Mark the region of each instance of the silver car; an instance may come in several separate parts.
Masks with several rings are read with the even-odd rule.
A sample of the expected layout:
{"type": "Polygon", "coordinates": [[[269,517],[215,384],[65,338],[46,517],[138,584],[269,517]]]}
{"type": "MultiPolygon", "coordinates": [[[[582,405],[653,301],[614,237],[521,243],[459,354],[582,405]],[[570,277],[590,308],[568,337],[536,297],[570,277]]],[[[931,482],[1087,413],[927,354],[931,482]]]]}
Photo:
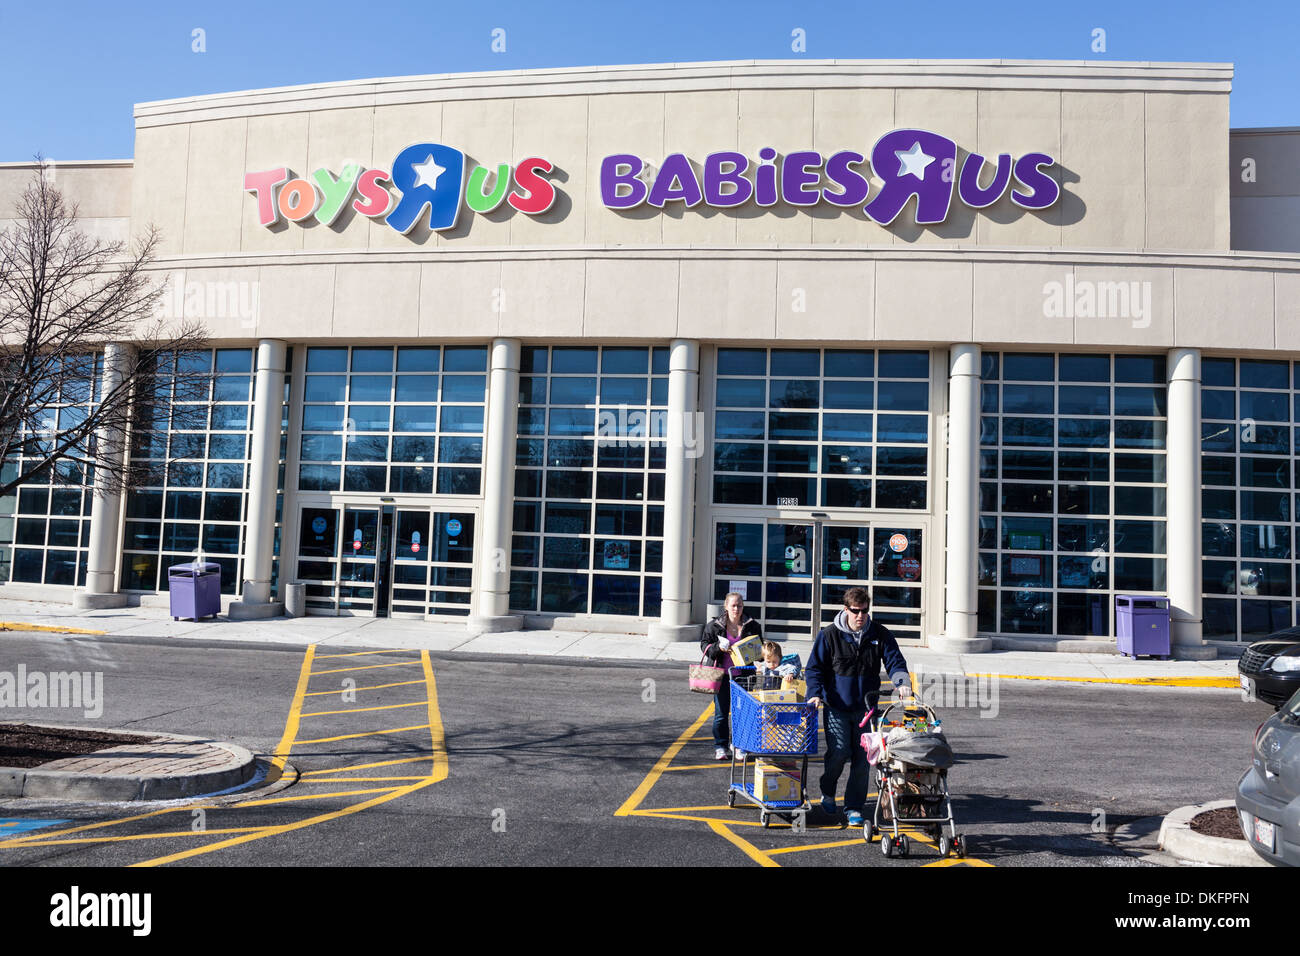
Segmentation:
{"type": "Polygon", "coordinates": [[[1256,730],[1252,751],[1252,766],[1241,779],[1237,789],[1236,804],[1244,836],[1258,855],[1275,864],[1300,866],[1300,692],[1297,693],[1256,730]]]}

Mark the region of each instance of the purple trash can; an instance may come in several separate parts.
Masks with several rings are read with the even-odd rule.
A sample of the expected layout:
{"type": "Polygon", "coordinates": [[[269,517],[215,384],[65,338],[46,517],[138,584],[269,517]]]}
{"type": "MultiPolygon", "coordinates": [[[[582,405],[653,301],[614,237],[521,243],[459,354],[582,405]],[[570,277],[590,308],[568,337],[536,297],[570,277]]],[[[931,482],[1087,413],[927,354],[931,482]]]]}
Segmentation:
{"type": "Polygon", "coordinates": [[[168,572],[168,582],[170,598],[170,612],[174,619],[187,618],[197,621],[202,617],[216,616],[220,610],[220,565],[209,562],[194,562],[170,566],[168,572]]]}
{"type": "Polygon", "coordinates": [[[1115,599],[1116,637],[1119,651],[1122,655],[1131,657],[1152,656],[1168,659],[1170,655],[1170,615],[1168,598],[1148,595],[1116,594],[1115,599]]]}

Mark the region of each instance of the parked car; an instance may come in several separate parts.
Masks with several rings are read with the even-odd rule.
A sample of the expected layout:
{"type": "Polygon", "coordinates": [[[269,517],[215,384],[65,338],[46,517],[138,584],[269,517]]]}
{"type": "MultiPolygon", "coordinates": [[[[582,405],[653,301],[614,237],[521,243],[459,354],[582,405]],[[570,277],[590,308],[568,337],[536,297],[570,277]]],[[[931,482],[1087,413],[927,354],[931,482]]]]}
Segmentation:
{"type": "Polygon", "coordinates": [[[1257,729],[1252,747],[1252,765],[1239,782],[1235,801],[1244,836],[1258,855],[1272,863],[1300,867],[1300,691],[1257,729]]]}
{"type": "Polygon", "coordinates": [[[1251,644],[1239,660],[1239,677],[1242,687],[1258,699],[1279,708],[1300,689],[1300,626],[1276,632],[1265,639],[1251,644]]]}

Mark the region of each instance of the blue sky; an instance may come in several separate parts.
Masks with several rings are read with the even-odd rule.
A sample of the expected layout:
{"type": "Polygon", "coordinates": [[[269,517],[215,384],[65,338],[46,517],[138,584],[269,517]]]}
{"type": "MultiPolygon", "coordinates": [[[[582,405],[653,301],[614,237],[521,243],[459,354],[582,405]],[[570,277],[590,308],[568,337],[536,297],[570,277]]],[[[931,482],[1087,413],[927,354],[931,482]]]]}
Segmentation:
{"type": "Polygon", "coordinates": [[[317,0],[301,3],[196,2],[122,3],[0,0],[0,65],[8,94],[0,127],[0,161],[28,161],[37,151],[56,160],[129,158],[133,153],[133,103],[218,92],[370,77],[560,66],[739,59],[910,58],[1100,59],[1235,63],[1231,109],[1232,127],[1300,126],[1300,100],[1294,68],[1300,43],[1300,5],[1292,0],[1232,3],[1172,0],[1082,3],[927,0],[864,2],[681,0],[551,0],[547,2],[468,2],[372,3],[317,0]],[[806,54],[791,52],[794,29],[806,31],[806,54]],[[491,51],[493,29],[505,29],[506,52],[491,51]],[[192,32],[204,30],[206,52],[193,52],[192,32]],[[1092,51],[1096,28],[1105,30],[1106,52],[1092,51]]]}

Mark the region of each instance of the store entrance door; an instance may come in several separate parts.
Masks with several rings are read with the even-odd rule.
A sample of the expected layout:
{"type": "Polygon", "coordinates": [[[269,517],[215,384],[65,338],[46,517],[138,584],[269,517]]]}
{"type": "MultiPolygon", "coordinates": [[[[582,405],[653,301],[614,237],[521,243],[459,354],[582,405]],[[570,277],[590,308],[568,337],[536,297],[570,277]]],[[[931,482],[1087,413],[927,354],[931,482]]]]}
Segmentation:
{"type": "Polygon", "coordinates": [[[302,506],[299,525],[297,580],[305,584],[308,610],[326,614],[369,614],[380,617],[468,616],[471,601],[476,523],[475,512],[435,510],[436,506],[363,506],[322,504],[302,506]]]}
{"type": "Polygon", "coordinates": [[[919,640],[922,634],[925,522],[845,521],[832,516],[819,521],[775,519],[719,519],[715,521],[713,599],[719,603],[730,590],[743,594],[748,614],[761,622],[765,634],[780,642],[783,636],[805,638],[812,636],[814,615],[819,618],[818,629],[832,622],[843,606],[843,595],[850,587],[863,586],[872,594],[872,618],[889,627],[897,638],[919,640]],[[814,589],[819,590],[820,608],[814,611],[814,589]]]}

